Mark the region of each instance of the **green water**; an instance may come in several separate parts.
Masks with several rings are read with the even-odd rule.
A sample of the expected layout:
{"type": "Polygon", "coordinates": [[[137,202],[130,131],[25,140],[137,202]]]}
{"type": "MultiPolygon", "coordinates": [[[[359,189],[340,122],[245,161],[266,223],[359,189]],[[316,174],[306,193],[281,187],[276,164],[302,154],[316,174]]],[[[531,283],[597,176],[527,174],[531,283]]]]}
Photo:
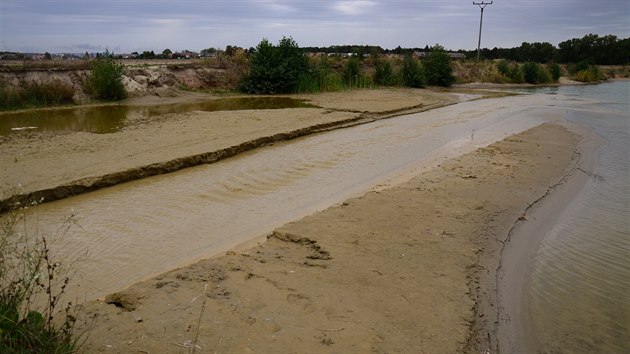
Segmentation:
{"type": "Polygon", "coordinates": [[[18,134],[28,131],[80,131],[103,134],[115,132],[123,128],[130,117],[139,118],[145,118],[172,113],[182,113],[194,111],[229,111],[240,110],[298,108],[317,107],[301,100],[284,97],[241,97],[235,98],[218,99],[192,103],[145,106],[138,106],[116,105],[93,107],[37,110],[0,114],[0,135],[18,134]]]}

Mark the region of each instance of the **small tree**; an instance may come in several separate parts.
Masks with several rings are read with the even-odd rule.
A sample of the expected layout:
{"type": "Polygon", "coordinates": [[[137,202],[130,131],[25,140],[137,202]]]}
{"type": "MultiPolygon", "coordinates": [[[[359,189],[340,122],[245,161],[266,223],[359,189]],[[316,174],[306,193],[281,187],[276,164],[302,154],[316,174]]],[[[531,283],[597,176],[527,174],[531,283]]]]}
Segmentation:
{"type": "Polygon", "coordinates": [[[409,54],[405,56],[403,60],[402,67],[402,74],[403,84],[409,87],[420,88],[425,86],[426,79],[422,70],[417,60],[415,59],[409,54]]]}
{"type": "Polygon", "coordinates": [[[119,100],[125,98],[127,95],[125,87],[122,80],[124,69],[124,65],[115,61],[112,54],[107,50],[104,54],[92,62],[91,73],[88,83],[88,89],[92,95],[99,99],[110,100],[119,100]]]}
{"type": "Polygon", "coordinates": [[[523,64],[522,68],[523,74],[524,79],[527,83],[534,84],[538,83],[538,76],[539,64],[538,64],[534,62],[528,62],[524,64],[523,64]]]}
{"type": "Polygon", "coordinates": [[[555,63],[551,65],[550,70],[551,75],[554,82],[558,82],[561,75],[561,71],[560,66],[556,63],[555,63]]]}
{"type": "Polygon", "coordinates": [[[353,87],[358,83],[360,76],[360,66],[358,58],[356,56],[352,56],[346,63],[344,67],[343,73],[343,77],[344,81],[349,87],[353,87]]]}
{"type": "Polygon", "coordinates": [[[263,94],[290,93],[295,91],[297,87],[301,76],[307,73],[308,65],[307,59],[303,52],[299,49],[298,44],[290,37],[283,37],[279,42],[278,46],[274,46],[267,39],[263,39],[253,51],[251,55],[249,73],[243,80],[240,87],[245,91],[251,93],[263,94]]]}
{"type": "Polygon", "coordinates": [[[377,85],[391,85],[393,81],[393,73],[392,66],[389,61],[385,60],[378,59],[375,63],[375,69],[374,80],[377,85]]]}
{"type": "Polygon", "coordinates": [[[424,62],[425,74],[429,85],[432,85],[448,87],[452,85],[455,81],[455,77],[453,75],[453,71],[450,57],[446,52],[443,47],[436,45],[432,49],[430,54],[424,62]]]}

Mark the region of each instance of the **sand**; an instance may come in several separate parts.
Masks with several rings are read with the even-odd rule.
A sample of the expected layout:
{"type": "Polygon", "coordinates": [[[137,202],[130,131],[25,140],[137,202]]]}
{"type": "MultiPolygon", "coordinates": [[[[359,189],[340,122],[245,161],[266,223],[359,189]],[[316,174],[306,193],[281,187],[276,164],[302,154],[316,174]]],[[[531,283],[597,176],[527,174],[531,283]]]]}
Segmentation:
{"type": "MultiPolygon", "coordinates": [[[[579,136],[560,124],[545,124],[446,162],[398,186],[377,190],[276,229],[264,242],[163,274],[97,301],[84,303],[76,330],[87,334],[84,352],[231,352],[283,353],[298,352],[405,352],[436,353],[497,351],[497,325],[496,272],[504,242],[518,219],[527,217],[524,212],[564,178],[576,162],[579,136]]],[[[105,135],[82,133],[34,134],[0,140],[0,189],[5,199],[19,183],[24,196],[47,190],[61,197],[180,168],[204,158],[222,158],[278,140],[454,103],[458,98],[426,90],[370,90],[306,97],[323,108],[267,111],[174,114],[136,122],[117,133],[105,135]]]]}
{"type": "Polygon", "coordinates": [[[78,330],[91,330],[85,348],[86,352],[177,352],[195,347],[200,352],[331,352],[413,352],[436,353],[496,351],[495,322],[497,317],[494,281],[503,243],[513,225],[529,206],[560,181],[575,161],[578,136],[559,125],[543,125],[452,160],[399,186],[365,195],[279,228],[262,244],[167,273],[108,296],[105,301],[86,303],[78,330]]]}
{"type": "MultiPolygon", "coordinates": [[[[276,141],[285,140],[326,130],[412,112],[417,112],[458,102],[456,96],[425,90],[401,89],[350,91],[331,94],[297,96],[308,100],[323,108],[206,112],[197,111],[181,114],[171,114],[144,119],[135,119],[119,132],[108,134],[95,134],[84,132],[22,134],[0,137],[0,210],[21,199],[8,199],[16,194],[38,200],[42,198],[49,201],[152,175],[170,172],[186,167],[212,162],[276,141]]],[[[186,101],[181,98],[157,100],[144,97],[129,103],[139,105],[186,101]]],[[[189,100],[214,99],[218,97],[194,94],[187,96],[189,100]]]]}

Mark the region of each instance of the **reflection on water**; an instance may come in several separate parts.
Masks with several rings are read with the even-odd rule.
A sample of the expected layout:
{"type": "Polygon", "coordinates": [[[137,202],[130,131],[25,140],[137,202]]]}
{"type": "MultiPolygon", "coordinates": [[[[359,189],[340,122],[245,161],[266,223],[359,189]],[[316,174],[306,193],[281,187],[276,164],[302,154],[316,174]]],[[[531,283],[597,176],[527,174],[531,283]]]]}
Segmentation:
{"type": "Polygon", "coordinates": [[[546,234],[534,260],[532,276],[529,282],[527,311],[531,317],[538,353],[630,353],[630,133],[630,110],[628,104],[630,82],[624,81],[595,85],[555,88],[558,94],[578,96],[596,101],[579,110],[568,111],[568,119],[590,127],[607,140],[600,153],[598,165],[593,173],[599,178],[593,178],[583,189],[552,230],[546,234]]]}
{"type": "Polygon", "coordinates": [[[194,111],[224,111],[241,110],[316,107],[303,101],[285,97],[241,97],[235,98],[219,99],[193,103],[147,106],[136,106],[114,105],[84,108],[77,108],[42,110],[37,110],[14,113],[6,113],[0,114],[0,135],[6,135],[27,130],[48,131],[82,131],[101,134],[115,132],[125,126],[127,120],[132,117],[140,118],[149,117],[173,113],[182,113],[194,111]]]}

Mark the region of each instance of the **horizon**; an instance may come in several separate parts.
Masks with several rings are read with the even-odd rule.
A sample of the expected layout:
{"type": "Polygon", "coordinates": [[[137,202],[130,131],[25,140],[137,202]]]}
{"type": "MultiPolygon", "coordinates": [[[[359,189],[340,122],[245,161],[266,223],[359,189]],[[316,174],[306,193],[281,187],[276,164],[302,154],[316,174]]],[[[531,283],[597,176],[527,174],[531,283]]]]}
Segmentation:
{"type": "MultiPolygon", "coordinates": [[[[264,37],[275,44],[284,36],[291,37],[302,47],[328,47],[336,45],[369,45],[391,50],[399,46],[405,48],[422,48],[439,44],[449,50],[477,50],[480,10],[469,0],[446,0],[438,2],[399,0],[389,2],[372,0],[333,1],[262,0],[214,1],[183,0],[174,4],[168,1],[118,0],[88,2],[76,0],[5,0],[0,5],[0,50],[25,53],[94,53],[108,50],[118,53],[153,51],[157,54],[168,48],[175,52],[185,50],[198,51],[208,48],[222,49],[229,45],[245,48],[255,47],[264,37]],[[28,17],[29,26],[23,25],[28,17]]],[[[557,47],[560,42],[590,34],[614,35],[620,38],[630,37],[628,22],[628,4],[617,0],[603,0],[596,3],[582,0],[557,0],[552,3],[534,0],[495,1],[485,8],[481,48],[514,48],[524,43],[547,42],[557,47]]]]}

